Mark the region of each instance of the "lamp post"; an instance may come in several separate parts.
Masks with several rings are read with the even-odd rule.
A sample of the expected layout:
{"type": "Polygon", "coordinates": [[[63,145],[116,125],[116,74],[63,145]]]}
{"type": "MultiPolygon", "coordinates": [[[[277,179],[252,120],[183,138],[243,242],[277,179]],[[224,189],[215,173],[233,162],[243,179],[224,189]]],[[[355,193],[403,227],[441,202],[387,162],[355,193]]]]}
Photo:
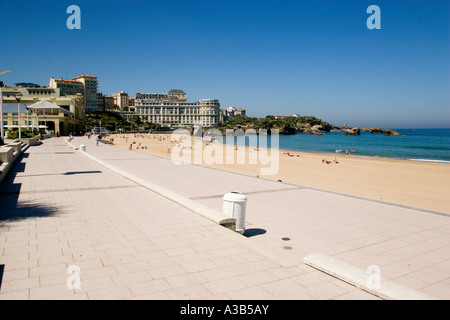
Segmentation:
{"type": "Polygon", "coordinates": [[[20,121],[21,123],[20,112],[20,102],[21,98],[23,95],[19,93],[20,94],[15,95],[15,99],[17,100],[18,104],[18,119],[19,135],[19,139],[21,139],[21,125],[20,121]]]}
{"type": "Polygon", "coordinates": [[[3,84],[0,84],[0,125],[1,129],[0,138],[1,143],[4,143],[4,130],[3,113],[3,97],[2,88],[3,84]]]}
{"type": "MultiPolygon", "coordinates": [[[[2,85],[0,85],[0,121],[1,133],[0,137],[1,141],[4,141],[4,131],[3,114],[3,100],[2,89],[2,85]]],[[[7,71],[0,72],[0,75],[6,73],[11,72],[11,70],[5,70],[7,71]]]]}

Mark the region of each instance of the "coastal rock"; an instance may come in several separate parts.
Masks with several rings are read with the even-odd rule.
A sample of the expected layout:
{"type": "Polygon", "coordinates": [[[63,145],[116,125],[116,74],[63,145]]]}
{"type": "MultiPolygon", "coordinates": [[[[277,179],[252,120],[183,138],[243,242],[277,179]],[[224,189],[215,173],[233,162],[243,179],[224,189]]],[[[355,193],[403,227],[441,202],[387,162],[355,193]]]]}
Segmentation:
{"type": "Polygon", "coordinates": [[[279,129],[279,134],[282,135],[288,135],[295,134],[297,133],[295,128],[291,127],[287,125],[283,126],[283,127],[279,129]]]}
{"type": "Polygon", "coordinates": [[[379,128],[370,128],[370,133],[374,134],[378,134],[383,133],[383,129],[379,128]]]}
{"type": "Polygon", "coordinates": [[[362,127],[361,132],[367,132],[371,133],[376,134],[380,133],[381,134],[383,133],[383,129],[379,128],[363,128],[362,127]]]}
{"type": "Polygon", "coordinates": [[[392,136],[392,135],[394,136],[401,135],[401,134],[393,130],[389,129],[384,129],[383,132],[384,135],[387,136],[392,136]]]}
{"type": "Polygon", "coordinates": [[[331,124],[330,132],[334,133],[343,132],[342,128],[338,126],[332,125],[331,124]]]}
{"type": "Polygon", "coordinates": [[[355,127],[351,129],[343,129],[343,132],[347,135],[360,135],[361,130],[359,129],[361,128],[355,127]]]}
{"type": "Polygon", "coordinates": [[[321,135],[325,134],[325,128],[321,125],[315,125],[312,127],[304,130],[304,133],[306,133],[314,135],[321,135]]]}
{"type": "Polygon", "coordinates": [[[402,135],[397,132],[393,130],[389,129],[375,128],[365,128],[361,129],[361,132],[369,132],[373,134],[377,134],[392,135],[402,135]]]}

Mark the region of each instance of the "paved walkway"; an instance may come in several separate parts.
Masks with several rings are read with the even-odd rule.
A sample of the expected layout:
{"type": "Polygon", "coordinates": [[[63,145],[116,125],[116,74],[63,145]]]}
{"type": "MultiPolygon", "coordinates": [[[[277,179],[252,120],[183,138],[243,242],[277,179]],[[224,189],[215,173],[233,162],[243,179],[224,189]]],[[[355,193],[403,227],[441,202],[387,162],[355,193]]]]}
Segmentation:
{"type": "Polygon", "coordinates": [[[75,145],[86,144],[87,152],[107,163],[221,211],[223,193],[240,191],[248,195],[246,243],[237,240],[227,230],[156,194],[115,173],[67,146],[63,138],[45,140],[43,145],[29,148],[3,185],[0,194],[1,207],[0,222],[0,266],[3,270],[0,299],[298,299],[377,299],[377,297],[301,263],[304,256],[316,252],[322,252],[366,270],[369,266],[378,266],[382,276],[440,299],[450,299],[450,220],[448,216],[379,203],[191,165],[177,165],[166,159],[101,144],[97,147],[94,141],[82,137],[72,140],[75,145]],[[287,264],[254,248],[254,244],[298,262],[287,264]],[[68,289],[67,279],[76,279],[77,270],[81,271],[81,288],[68,289]]]}

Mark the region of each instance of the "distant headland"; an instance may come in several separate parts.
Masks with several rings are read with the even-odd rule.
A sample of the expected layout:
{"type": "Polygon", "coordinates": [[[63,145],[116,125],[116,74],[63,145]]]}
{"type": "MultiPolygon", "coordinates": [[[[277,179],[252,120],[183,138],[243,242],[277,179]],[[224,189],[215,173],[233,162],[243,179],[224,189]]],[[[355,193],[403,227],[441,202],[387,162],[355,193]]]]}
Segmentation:
{"type": "Polygon", "coordinates": [[[386,136],[390,136],[401,135],[401,134],[391,129],[373,128],[350,127],[346,125],[340,126],[333,125],[323,120],[313,116],[303,116],[299,115],[287,116],[274,116],[270,115],[263,118],[255,118],[241,115],[237,115],[228,118],[226,122],[222,123],[219,129],[239,129],[252,128],[258,131],[261,129],[265,129],[269,131],[273,129],[279,130],[279,134],[284,135],[303,133],[313,135],[322,135],[328,132],[339,133],[343,133],[346,135],[359,135],[363,132],[368,132],[374,134],[382,134],[386,136]]]}

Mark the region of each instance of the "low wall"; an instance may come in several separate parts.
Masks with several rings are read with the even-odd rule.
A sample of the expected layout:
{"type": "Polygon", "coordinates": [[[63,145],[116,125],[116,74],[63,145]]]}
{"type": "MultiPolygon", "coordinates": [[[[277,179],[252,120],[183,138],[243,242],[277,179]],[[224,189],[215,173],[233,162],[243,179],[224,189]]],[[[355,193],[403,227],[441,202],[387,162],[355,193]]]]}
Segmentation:
{"type": "Polygon", "coordinates": [[[0,148],[0,162],[2,163],[6,163],[11,162],[13,158],[14,150],[13,148],[7,145],[0,148]]]}
{"type": "Polygon", "coordinates": [[[14,151],[14,153],[19,152],[21,151],[22,147],[22,142],[12,142],[7,145],[7,147],[11,147],[14,151]]]}
{"type": "Polygon", "coordinates": [[[20,141],[21,142],[30,146],[35,146],[41,144],[41,143],[38,136],[36,136],[32,138],[21,138],[20,141]]]}
{"type": "Polygon", "coordinates": [[[17,158],[30,146],[28,145],[24,145],[20,142],[14,142],[0,148],[0,184],[2,183],[10,169],[14,163],[17,158]]]}

